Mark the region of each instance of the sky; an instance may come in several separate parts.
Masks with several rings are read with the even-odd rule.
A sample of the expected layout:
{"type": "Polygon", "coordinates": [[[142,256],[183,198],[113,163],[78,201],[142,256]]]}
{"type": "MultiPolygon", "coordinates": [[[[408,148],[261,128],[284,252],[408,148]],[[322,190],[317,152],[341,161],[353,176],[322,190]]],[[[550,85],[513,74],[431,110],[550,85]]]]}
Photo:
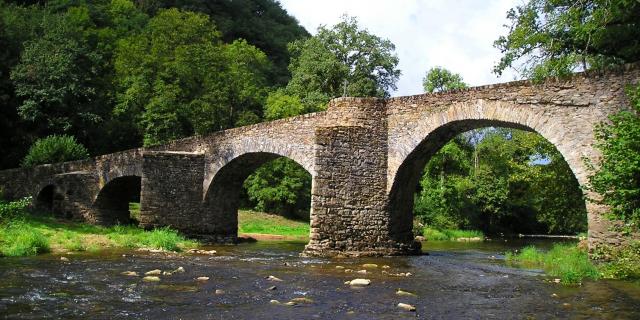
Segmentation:
{"type": "Polygon", "coordinates": [[[330,27],[339,22],[342,15],[346,14],[358,18],[359,26],[380,37],[388,39],[396,46],[396,53],[399,59],[398,67],[402,72],[395,91],[391,96],[403,96],[423,93],[422,80],[429,68],[439,66],[461,75],[467,84],[474,86],[511,81],[515,79],[515,73],[509,70],[499,78],[490,71],[500,58],[500,52],[493,47],[493,42],[501,35],[507,35],[507,23],[506,14],[509,9],[521,3],[523,0],[320,0],[279,0],[283,8],[300,22],[310,33],[315,34],[318,26],[323,25],[330,27]]]}

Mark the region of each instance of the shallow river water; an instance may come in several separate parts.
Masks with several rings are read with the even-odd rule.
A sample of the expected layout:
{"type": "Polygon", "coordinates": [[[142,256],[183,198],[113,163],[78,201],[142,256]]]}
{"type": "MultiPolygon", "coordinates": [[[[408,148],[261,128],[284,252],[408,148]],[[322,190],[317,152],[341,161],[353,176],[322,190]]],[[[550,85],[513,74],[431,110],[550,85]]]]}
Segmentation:
{"type": "MultiPolygon", "coordinates": [[[[585,282],[582,286],[569,287],[547,282],[541,271],[512,268],[505,264],[503,254],[506,250],[522,247],[525,242],[500,240],[480,243],[431,242],[424,244],[424,251],[430,254],[421,256],[350,259],[325,259],[300,257],[304,242],[264,242],[207,248],[219,251],[215,256],[117,251],[66,255],[70,261],[61,261],[59,255],[46,255],[22,258],[0,258],[0,318],[17,319],[87,319],[406,319],[558,319],[640,319],[640,284],[620,281],[585,282]],[[160,282],[145,282],[139,277],[122,275],[122,271],[135,271],[140,274],[153,269],[174,270],[182,266],[186,272],[161,277],[160,282]],[[343,283],[356,278],[371,279],[371,284],[363,288],[353,288],[343,283]],[[400,302],[415,305],[416,312],[404,311],[396,306],[400,302]],[[366,263],[378,264],[378,268],[367,269],[367,274],[356,273],[366,263]],[[416,296],[397,296],[397,289],[413,292],[416,296]],[[293,306],[284,304],[295,298],[308,298],[293,306]],[[275,276],[283,281],[269,281],[268,276],[275,276]],[[203,276],[209,277],[208,281],[195,280],[203,276]],[[281,304],[271,302],[277,299],[281,304]]],[[[540,247],[549,242],[537,242],[540,247]]]]}

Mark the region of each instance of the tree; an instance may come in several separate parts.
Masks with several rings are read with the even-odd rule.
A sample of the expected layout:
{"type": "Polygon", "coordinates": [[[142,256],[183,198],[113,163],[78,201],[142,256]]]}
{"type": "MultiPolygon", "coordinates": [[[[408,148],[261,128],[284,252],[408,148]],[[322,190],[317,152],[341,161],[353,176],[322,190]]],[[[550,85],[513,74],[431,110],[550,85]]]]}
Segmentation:
{"type": "Polygon", "coordinates": [[[148,146],[195,134],[203,134],[235,126],[240,117],[245,121],[250,117],[247,112],[259,113],[266,93],[265,74],[270,65],[264,53],[240,39],[230,44],[223,44],[220,40],[220,35],[208,17],[202,14],[170,9],[160,11],[149,22],[142,32],[120,41],[116,54],[115,69],[120,88],[116,110],[117,114],[130,113],[136,116],[136,121],[144,135],[144,145],[148,146]]]}
{"type": "Polygon", "coordinates": [[[390,90],[395,90],[397,81],[401,73],[396,67],[398,63],[398,59],[394,52],[395,47],[389,40],[383,39],[359,28],[356,18],[344,16],[341,22],[329,29],[324,26],[319,27],[317,35],[304,40],[298,40],[290,44],[291,62],[288,68],[293,76],[286,89],[289,94],[298,95],[307,109],[313,109],[325,104],[332,98],[343,96],[365,96],[386,97],[390,96],[390,90]]]}
{"type": "Polygon", "coordinates": [[[56,163],[60,162],[84,159],[88,158],[89,155],[87,150],[82,144],[78,143],[73,136],[63,135],[52,135],[45,138],[37,140],[30,148],[28,153],[22,161],[22,167],[30,167],[42,164],[56,163]]]}
{"type": "Polygon", "coordinates": [[[429,93],[453,90],[465,88],[468,86],[463,82],[461,75],[453,73],[446,69],[441,67],[435,67],[428,70],[428,71],[423,79],[423,87],[425,91],[429,93]]]}
{"type": "Polygon", "coordinates": [[[612,218],[627,222],[636,231],[640,226],[640,96],[640,84],[628,88],[628,94],[633,109],[615,114],[610,117],[610,123],[603,123],[596,129],[596,147],[602,152],[602,161],[599,168],[592,167],[592,174],[589,179],[591,190],[600,194],[603,198],[591,200],[610,206],[612,218]]]}
{"type": "Polygon", "coordinates": [[[523,77],[539,79],[549,76],[565,76],[578,69],[601,68],[616,64],[636,61],[640,59],[640,28],[637,23],[640,19],[640,5],[639,1],[615,0],[585,0],[577,1],[555,0],[530,0],[524,4],[509,10],[506,17],[511,21],[508,34],[497,39],[493,45],[504,54],[493,70],[499,75],[507,68],[515,68],[523,77]]]}

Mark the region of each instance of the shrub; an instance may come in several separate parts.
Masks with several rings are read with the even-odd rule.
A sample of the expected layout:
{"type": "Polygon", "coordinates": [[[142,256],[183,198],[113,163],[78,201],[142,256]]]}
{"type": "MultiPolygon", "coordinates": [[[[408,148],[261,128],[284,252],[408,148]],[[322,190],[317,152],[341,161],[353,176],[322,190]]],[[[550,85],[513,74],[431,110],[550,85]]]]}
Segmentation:
{"type": "Polygon", "coordinates": [[[16,219],[25,215],[27,207],[32,203],[32,197],[26,197],[19,200],[10,202],[4,202],[0,199],[0,223],[10,221],[16,219]]]}
{"type": "Polygon", "coordinates": [[[28,153],[23,160],[21,164],[24,167],[30,167],[42,164],[62,162],[75,160],[86,159],[89,155],[87,150],[84,146],[77,142],[73,136],[63,135],[52,135],[45,138],[37,140],[30,148],[28,153]]]}
{"type": "Polygon", "coordinates": [[[635,242],[611,253],[611,258],[608,262],[604,263],[600,266],[601,271],[604,278],[615,279],[640,279],[640,242],[635,242]]]}

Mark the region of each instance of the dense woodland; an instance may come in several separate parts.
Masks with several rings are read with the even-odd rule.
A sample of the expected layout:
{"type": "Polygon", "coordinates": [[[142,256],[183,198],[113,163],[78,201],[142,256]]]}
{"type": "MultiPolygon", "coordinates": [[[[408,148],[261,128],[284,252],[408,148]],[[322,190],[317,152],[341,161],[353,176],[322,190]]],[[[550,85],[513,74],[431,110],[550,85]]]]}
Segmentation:
{"type": "MultiPolygon", "coordinates": [[[[400,72],[394,45],[360,27],[356,19],[346,16],[336,26],[321,26],[313,37],[274,0],[137,0],[100,0],[0,1],[0,169],[75,159],[137,147],[161,144],[169,140],[322,110],[330,99],[341,95],[388,97],[395,88],[400,72]]],[[[585,200],[569,168],[555,148],[537,134],[502,128],[487,128],[464,133],[450,142],[428,163],[416,192],[414,211],[419,222],[438,228],[475,228],[490,233],[511,232],[534,233],[574,233],[586,230],[585,200]]],[[[493,71],[498,74],[512,67],[522,76],[539,80],[587,69],[605,69],[640,60],[640,4],[636,1],[582,1],[530,0],[506,13],[511,22],[506,35],[497,35],[495,45],[504,55],[493,71]]],[[[640,89],[628,88],[634,111],[621,113],[602,126],[597,137],[606,160],[602,169],[593,168],[592,189],[605,195],[603,201],[613,207],[612,214],[629,222],[632,228],[640,219],[640,122],[636,113],[640,107],[640,89]]],[[[280,158],[262,167],[245,181],[244,205],[259,210],[308,217],[311,181],[309,174],[292,160],[280,158]]],[[[424,77],[425,92],[459,89],[466,86],[460,76],[435,66],[424,77]]]]}

